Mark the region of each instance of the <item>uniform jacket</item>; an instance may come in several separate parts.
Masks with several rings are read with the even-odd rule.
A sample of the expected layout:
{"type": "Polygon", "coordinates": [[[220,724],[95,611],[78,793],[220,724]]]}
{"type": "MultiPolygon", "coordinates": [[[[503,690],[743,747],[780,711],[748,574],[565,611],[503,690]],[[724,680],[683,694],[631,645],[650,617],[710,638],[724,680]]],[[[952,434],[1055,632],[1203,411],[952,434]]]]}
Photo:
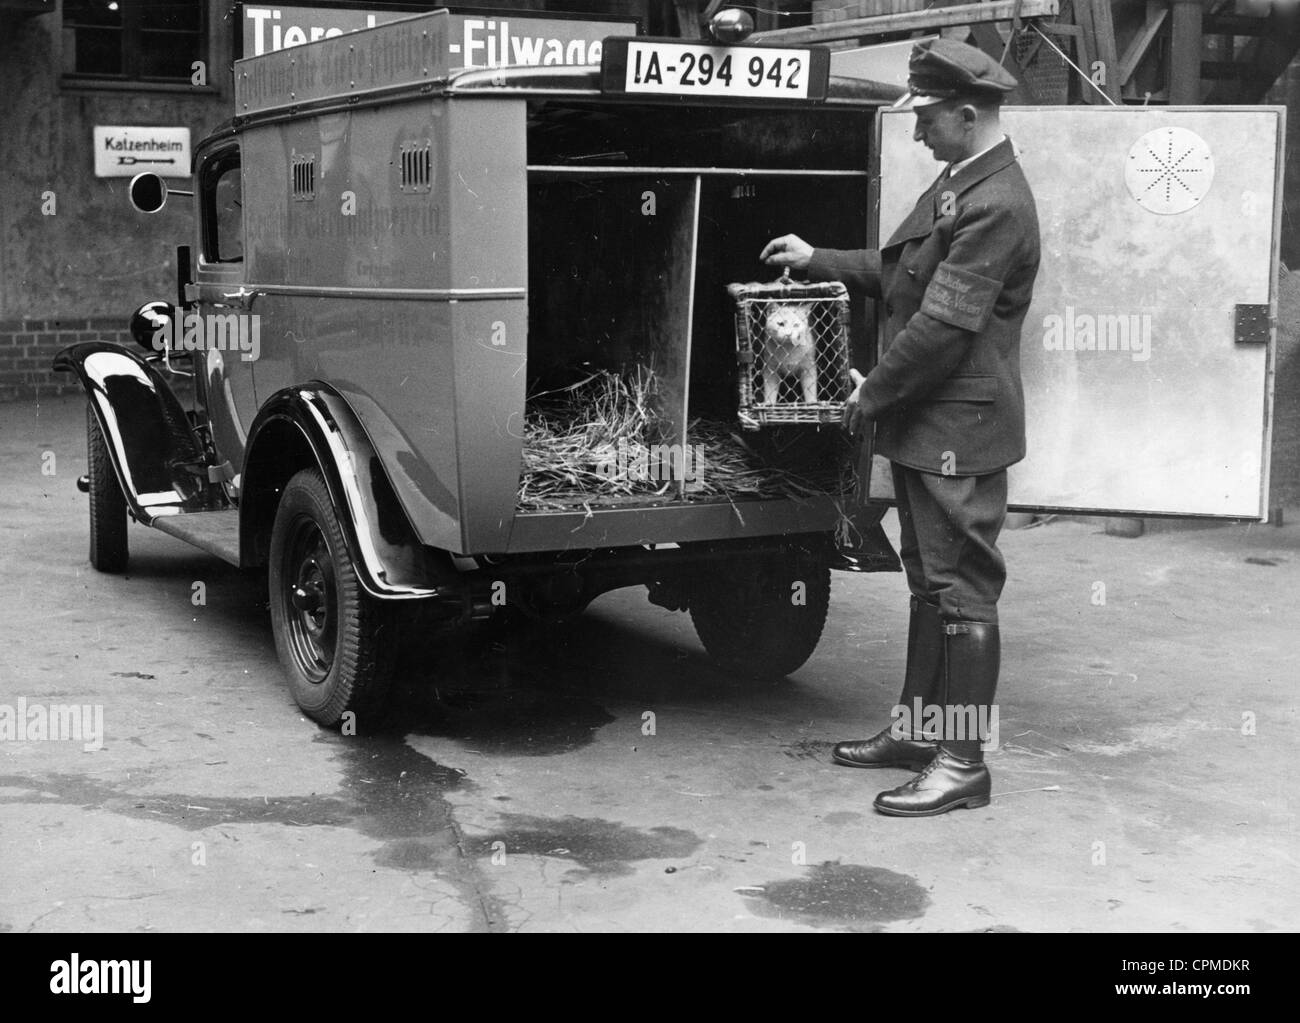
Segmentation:
{"type": "Polygon", "coordinates": [[[940,176],[880,250],[815,250],[808,270],[811,279],[841,281],[882,301],[886,327],[879,361],[866,378],[860,396],[864,412],[875,421],[875,451],[900,464],[925,471],[953,475],[983,475],[1007,467],[1025,456],[1025,411],[1020,369],[1020,337],[1040,259],[1039,229],[1034,199],[1008,138],[950,177],[940,176]]]}

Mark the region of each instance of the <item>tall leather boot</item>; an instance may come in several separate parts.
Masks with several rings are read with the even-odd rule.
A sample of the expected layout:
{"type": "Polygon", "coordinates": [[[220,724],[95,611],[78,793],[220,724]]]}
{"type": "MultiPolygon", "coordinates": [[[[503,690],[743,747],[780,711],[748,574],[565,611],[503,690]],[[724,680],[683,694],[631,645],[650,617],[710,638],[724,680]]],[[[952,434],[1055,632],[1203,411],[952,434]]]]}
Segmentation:
{"type": "MultiPolygon", "coordinates": [[[[912,715],[919,702],[922,707],[935,704],[940,697],[942,685],[944,634],[938,606],[912,596],[905,677],[899,703],[912,715]]],[[[887,767],[921,770],[937,752],[938,742],[921,738],[921,722],[913,718],[910,736],[895,738],[892,726],[869,738],[839,743],[833,748],[832,761],[843,766],[872,768],[887,767]]]]}
{"type": "Polygon", "coordinates": [[[877,796],[874,806],[881,813],[898,816],[932,816],[960,807],[979,808],[990,802],[991,780],[981,749],[981,729],[987,725],[996,689],[1000,664],[1000,636],[997,624],[959,621],[944,622],[945,722],[939,751],[922,772],[906,784],[877,796]]]}

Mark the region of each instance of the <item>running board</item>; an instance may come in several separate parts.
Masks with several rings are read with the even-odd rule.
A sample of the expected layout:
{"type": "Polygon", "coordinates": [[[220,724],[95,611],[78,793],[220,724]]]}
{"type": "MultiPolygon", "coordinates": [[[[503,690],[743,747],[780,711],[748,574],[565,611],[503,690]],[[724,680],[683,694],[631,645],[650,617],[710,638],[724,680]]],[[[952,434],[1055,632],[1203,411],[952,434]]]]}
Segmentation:
{"type": "Polygon", "coordinates": [[[240,567],[239,536],[239,510],[227,510],[166,515],[155,518],[152,523],[153,527],[203,550],[236,567],[240,567]]]}

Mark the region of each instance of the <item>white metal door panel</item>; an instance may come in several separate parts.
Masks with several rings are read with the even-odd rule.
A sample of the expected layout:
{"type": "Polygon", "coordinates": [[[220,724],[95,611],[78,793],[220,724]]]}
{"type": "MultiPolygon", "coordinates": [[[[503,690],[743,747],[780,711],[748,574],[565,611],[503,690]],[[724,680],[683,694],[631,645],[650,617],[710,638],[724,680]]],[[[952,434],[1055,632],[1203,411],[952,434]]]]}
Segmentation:
{"type": "MultiPolygon", "coordinates": [[[[1266,501],[1280,176],[1279,142],[1284,136],[1284,108],[1144,108],[1045,107],[1004,109],[1003,126],[1017,147],[1038,206],[1043,258],[1021,342],[1029,456],[1010,470],[1010,506],[1030,510],[1264,518],[1266,501]],[[1259,324],[1238,339],[1238,318],[1259,324]]],[[[914,114],[891,110],[881,114],[879,237],[884,242],[942,167],[913,139],[914,114]]],[[[870,484],[873,498],[893,497],[879,458],[870,484]]]]}

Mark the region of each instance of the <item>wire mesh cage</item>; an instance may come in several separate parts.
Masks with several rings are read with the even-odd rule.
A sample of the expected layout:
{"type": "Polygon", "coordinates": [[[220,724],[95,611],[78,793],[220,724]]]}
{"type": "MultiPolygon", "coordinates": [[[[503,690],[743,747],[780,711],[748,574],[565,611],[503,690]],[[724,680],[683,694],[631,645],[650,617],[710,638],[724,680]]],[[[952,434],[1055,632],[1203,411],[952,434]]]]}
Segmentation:
{"type": "Polygon", "coordinates": [[[839,282],[803,284],[790,279],[788,269],[780,280],[767,284],[731,284],[726,287],[736,306],[735,318],[737,346],[740,424],[749,430],[780,423],[838,423],[851,390],[849,367],[849,303],[847,289],[839,282]]]}
{"type": "MultiPolygon", "coordinates": [[[[1029,87],[1037,103],[1049,105],[1064,105],[1069,102],[1070,70],[1062,56],[1045,44],[1043,37],[1024,32],[1015,36],[1013,52],[1022,70],[1022,79],[1029,87]]],[[[1055,42],[1067,52],[1073,40],[1079,64],[1087,64],[1081,53],[1082,39],[1062,34],[1055,42]]]]}

